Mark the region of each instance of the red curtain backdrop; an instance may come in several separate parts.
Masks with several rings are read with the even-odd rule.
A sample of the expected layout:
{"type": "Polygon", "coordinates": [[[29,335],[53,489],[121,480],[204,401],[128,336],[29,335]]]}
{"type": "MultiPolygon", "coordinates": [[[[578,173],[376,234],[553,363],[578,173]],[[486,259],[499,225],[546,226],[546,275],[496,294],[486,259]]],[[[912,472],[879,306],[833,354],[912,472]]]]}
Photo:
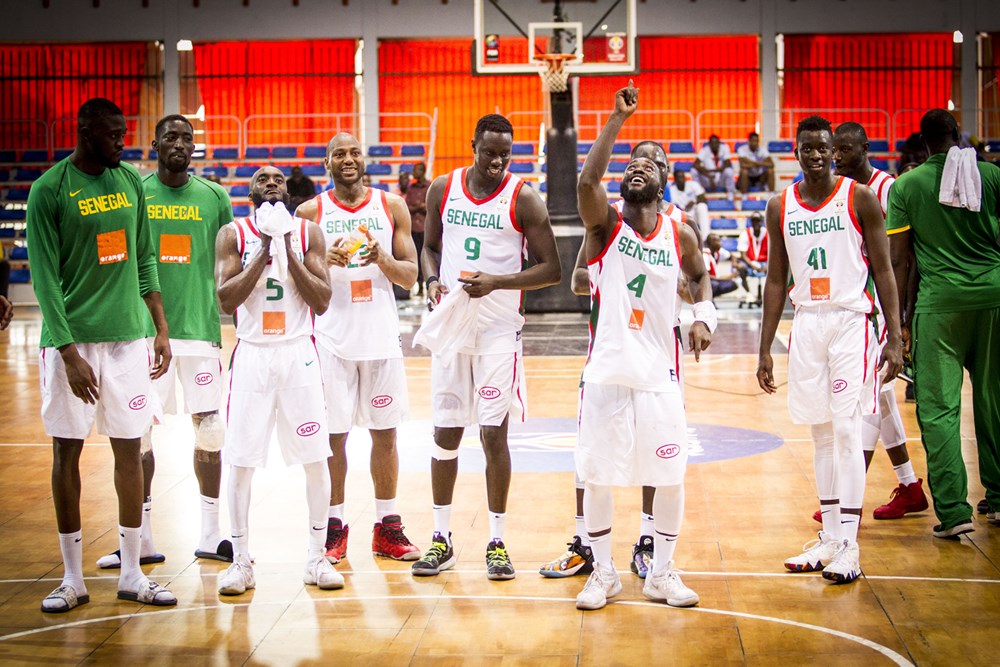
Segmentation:
{"type": "MultiPolygon", "coordinates": [[[[357,43],[353,40],[312,40],[280,42],[227,42],[196,44],[194,50],[195,72],[199,102],[204,105],[206,141],[210,146],[237,144],[233,133],[234,117],[241,122],[251,116],[273,116],[250,121],[247,142],[249,146],[325,144],[337,129],[356,131],[353,126],[337,126],[338,119],[313,119],[295,116],[322,114],[353,114],[356,108],[354,85],[354,56],[357,43]]],[[[194,114],[193,101],[186,100],[185,113],[194,114]]]]}
{"type": "Polygon", "coordinates": [[[958,62],[951,34],[930,34],[784,35],[783,109],[804,110],[782,114],[782,134],[790,139],[795,125],[809,110],[832,109],[864,109],[873,111],[844,113],[825,113],[834,124],[851,119],[863,123],[872,139],[904,138],[917,128],[921,114],[932,107],[946,108],[950,99],[958,106],[957,92],[958,62]],[[894,117],[897,132],[893,136],[894,117]]]}
{"type": "Polygon", "coordinates": [[[81,104],[92,97],[105,97],[119,105],[127,116],[141,116],[143,83],[147,73],[147,43],[118,43],[48,45],[40,44],[0,45],[0,148],[11,149],[44,148],[48,145],[43,124],[59,121],[55,126],[55,147],[72,147],[75,143],[75,116],[81,104]]]}

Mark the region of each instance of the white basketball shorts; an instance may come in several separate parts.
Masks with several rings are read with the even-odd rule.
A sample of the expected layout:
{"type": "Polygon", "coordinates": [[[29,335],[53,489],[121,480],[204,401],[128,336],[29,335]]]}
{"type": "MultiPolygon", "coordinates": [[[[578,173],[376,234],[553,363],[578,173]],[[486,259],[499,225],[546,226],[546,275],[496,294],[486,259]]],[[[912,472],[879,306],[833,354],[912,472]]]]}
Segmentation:
{"type": "MultiPolygon", "coordinates": [[[[183,396],[185,414],[194,414],[217,411],[221,408],[223,393],[223,380],[219,346],[211,342],[171,339],[172,362],[166,374],[153,381],[154,397],[154,412],[158,422],[164,414],[178,414],[177,403],[177,384],[179,380],[183,396]]],[[[152,350],[153,339],[148,337],[147,342],[152,350]]]]}
{"type": "Polygon", "coordinates": [[[320,344],[318,346],[326,399],[329,432],[337,434],[349,432],[353,426],[369,429],[384,430],[398,427],[406,417],[408,410],[408,395],[404,363],[402,358],[374,360],[349,360],[341,358],[320,344]]]}
{"type": "Polygon", "coordinates": [[[515,420],[525,421],[527,411],[527,394],[520,342],[515,351],[491,354],[466,354],[458,353],[452,356],[432,355],[431,373],[432,413],[434,427],[464,427],[476,424],[484,426],[500,426],[510,413],[515,420]]]}

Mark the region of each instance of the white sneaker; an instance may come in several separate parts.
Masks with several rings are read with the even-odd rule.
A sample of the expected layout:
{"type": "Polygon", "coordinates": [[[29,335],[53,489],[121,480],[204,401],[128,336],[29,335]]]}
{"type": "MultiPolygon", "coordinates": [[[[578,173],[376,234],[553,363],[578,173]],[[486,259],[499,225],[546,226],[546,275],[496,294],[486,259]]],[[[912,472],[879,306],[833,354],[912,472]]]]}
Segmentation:
{"type": "Polygon", "coordinates": [[[823,570],[822,577],[839,584],[845,584],[854,581],[861,573],[859,558],[859,545],[855,542],[845,539],[839,543],[839,549],[832,560],[823,570]]]}
{"type": "Polygon", "coordinates": [[[788,570],[798,572],[810,572],[822,569],[831,562],[843,544],[824,531],[818,531],[818,539],[803,545],[803,553],[789,558],[784,561],[784,565],[788,570]]]}
{"type": "Polygon", "coordinates": [[[242,557],[238,557],[219,578],[218,583],[218,591],[220,595],[240,595],[255,587],[255,582],[252,565],[242,557]]]}
{"type": "Polygon", "coordinates": [[[343,589],[345,581],[343,576],[338,572],[334,568],[322,555],[307,562],[303,579],[304,583],[308,585],[315,585],[324,590],[343,589]]]}
{"type": "Polygon", "coordinates": [[[697,605],[700,599],[697,593],[683,584],[673,565],[673,561],[669,561],[667,569],[656,572],[651,572],[646,578],[642,593],[648,599],[659,602],[666,602],[669,606],[686,607],[697,605]]]}
{"type": "Polygon", "coordinates": [[[576,608],[584,610],[594,610],[602,608],[606,605],[607,599],[616,595],[621,592],[622,586],[619,575],[612,565],[611,567],[595,563],[594,568],[583,589],[578,595],[576,601],[576,608]]]}

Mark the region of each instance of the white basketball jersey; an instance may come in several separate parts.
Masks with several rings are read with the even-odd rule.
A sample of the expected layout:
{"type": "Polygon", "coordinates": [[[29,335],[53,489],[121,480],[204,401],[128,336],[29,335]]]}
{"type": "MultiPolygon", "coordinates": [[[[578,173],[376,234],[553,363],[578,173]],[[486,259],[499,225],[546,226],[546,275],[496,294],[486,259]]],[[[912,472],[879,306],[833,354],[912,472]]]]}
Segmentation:
{"type": "MultiPolygon", "coordinates": [[[[352,360],[370,360],[402,357],[397,310],[391,282],[377,265],[359,266],[360,257],[357,253],[347,267],[330,266],[332,294],[329,310],[315,319],[315,330],[318,342],[339,357],[352,360]]],[[[325,236],[328,247],[337,239],[348,235],[363,223],[381,247],[382,251],[391,253],[394,223],[389,211],[385,192],[369,187],[364,201],[354,208],[347,207],[335,198],[333,189],[316,196],[319,211],[318,223],[325,236]]]]}
{"type": "Polygon", "coordinates": [[[855,216],[854,203],[855,181],[839,176],[830,196],[815,209],[810,207],[798,196],[798,183],[787,187],[782,195],[781,221],[791,275],[789,294],[796,307],[813,307],[824,304],[836,305],[849,310],[868,313],[872,312],[874,305],[872,285],[860,222],[855,216]]]}
{"type": "Polygon", "coordinates": [[[608,243],[599,256],[587,262],[593,294],[590,326],[590,350],[583,375],[584,382],[621,385],[645,391],[679,392],[678,375],[679,344],[674,333],[678,278],[681,255],[676,221],[658,213],[656,228],[645,239],[627,224],[619,211],[619,219],[608,243]]]}
{"type": "MultiPolygon", "coordinates": [[[[467,169],[459,168],[449,175],[441,203],[442,243],[440,282],[450,290],[462,288],[459,278],[479,271],[490,274],[513,274],[523,270],[526,254],[526,240],[515,219],[516,201],[524,181],[508,172],[496,190],[483,199],[476,199],[466,190],[465,179],[467,169]]],[[[480,299],[477,346],[463,351],[482,354],[515,351],[524,319],[520,313],[522,294],[521,290],[496,290],[480,299]]]]}
{"type": "MultiPolygon", "coordinates": [[[[290,274],[284,282],[269,276],[272,259],[246,301],[239,306],[235,314],[236,336],[240,340],[256,344],[267,344],[282,343],[312,334],[312,311],[301,296],[290,274]]],[[[244,270],[262,249],[261,235],[251,218],[238,218],[229,224],[235,228],[238,248],[244,270]]],[[[301,262],[308,247],[308,220],[299,220],[300,225],[291,233],[291,249],[301,262]]]]}
{"type": "Polygon", "coordinates": [[[883,216],[887,215],[889,192],[896,179],[886,172],[873,167],[873,174],[866,185],[876,194],[882,208],[883,216]]]}

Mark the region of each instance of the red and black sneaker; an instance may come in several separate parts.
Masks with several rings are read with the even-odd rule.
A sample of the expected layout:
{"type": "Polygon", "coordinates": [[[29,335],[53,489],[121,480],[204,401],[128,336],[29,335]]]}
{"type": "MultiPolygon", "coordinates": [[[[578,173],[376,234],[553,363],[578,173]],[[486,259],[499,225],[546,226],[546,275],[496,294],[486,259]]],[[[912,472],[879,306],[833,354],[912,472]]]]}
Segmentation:
{"type": "Polygon", "coordinates": [[[922,487],[922,478],[917,481],[908,485],[900,484],[891,492],[890,502],[875,509],[873,515],[876,520],[899,519],[908,513],[925,511],[929,505],[922,487]]]}
{"type": "Polygon", "coordinates": [[[336,518],[329,518],[328,525],[327,537],[325,545],[325,556],[328,561],[333,564],[337,564],[345,557],[347,549],[349,526],[343,525],[341,520],[336,518]]]}
{"type": "Polygon", "coordinates": [[[372,540],[372,554],[404,561],[419,560],[421,551],[405,537],[400,515],[387,515],[381,522],[374,525],[372,540]]]}

